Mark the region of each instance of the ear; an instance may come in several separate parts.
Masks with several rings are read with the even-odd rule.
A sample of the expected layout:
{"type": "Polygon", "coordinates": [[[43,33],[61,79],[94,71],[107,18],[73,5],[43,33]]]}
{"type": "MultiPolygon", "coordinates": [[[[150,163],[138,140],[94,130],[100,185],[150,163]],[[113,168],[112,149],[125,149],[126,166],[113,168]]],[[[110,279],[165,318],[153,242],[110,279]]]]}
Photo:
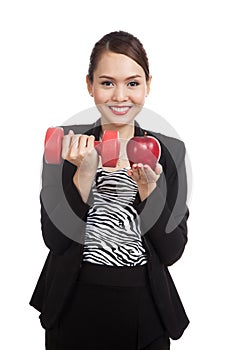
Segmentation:
{"type": "Polygon", "coordinates": [[[90,95],[91,96],[93,96],[92,88],[92,84],[89,79],[88,75],[86,75],[86,81],[88,92],[90,95]]]}
{"type": "Polygon", "coordinates": [[[150,87],[152,78],[152,76],[150,75],[148,80],[146,84],[146,96],[148,96],[150,91],[150,87]]]}

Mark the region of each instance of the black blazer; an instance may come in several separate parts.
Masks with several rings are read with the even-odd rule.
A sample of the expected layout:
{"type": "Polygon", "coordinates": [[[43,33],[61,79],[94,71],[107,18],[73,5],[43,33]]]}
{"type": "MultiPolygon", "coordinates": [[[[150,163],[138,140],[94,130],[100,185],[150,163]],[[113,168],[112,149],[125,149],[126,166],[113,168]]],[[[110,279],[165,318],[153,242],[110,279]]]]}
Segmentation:
{"type": "MultiPolygon", "coordinates": [[[[173,339],[179,339],[189,322],[173,281],[168,270],[168,266],[176,262],[181,256],[187,242],[187,221],[189,214],[186,204],[187,190],[186,172],[184,159],[185,155],[185,147],[182,141],[146,130],[147,134],[156,137],[161,143],[161,155],[160,162],[163,167],[163,173],[158,180],[156,188],[145,201],[141,201],[138,193],[133,204],[140,216],[143,242],[148,256],[148,265],[149,278],[154,302],[169,336],[173,339]]],[[[55,327],[77,280],[82,262],[85,232],[85,224],[89,208],[92,204],[92,197],[90,193],[88,201],[84,203],[72,180],[77,168],[67,161],[63,161],[60,165],[43,164],[42,179],[42,187],[40,195],[41,207],[41,221],[42,233],[45,244],[50,250],[29,304],[40,312],[40,320],[43,327],[48,330],[55,327]]],[[[66,135],[71,128],[76,133],[92,135],[98,140],[100,135],[100,119],[93,125],[75,125],[63,127],[66,135]]],[[[135,121],[135,136],[143,136],[145,132],[135,121]]]]}

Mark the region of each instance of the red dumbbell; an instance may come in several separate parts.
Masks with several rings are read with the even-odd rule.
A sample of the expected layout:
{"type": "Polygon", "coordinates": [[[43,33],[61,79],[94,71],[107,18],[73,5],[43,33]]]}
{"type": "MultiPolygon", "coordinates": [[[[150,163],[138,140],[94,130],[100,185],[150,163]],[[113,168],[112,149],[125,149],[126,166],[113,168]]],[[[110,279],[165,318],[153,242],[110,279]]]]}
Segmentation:
{"type": "MultiPolygon", "coordinates": [[[[119,136],[119,132],[114,130],[106,130],[103,135],[102,141],[94,141],[95,148],[99,155],[101,155],[102,165],[106,167],[116,167],[117,162],[119,158],[120,147],[119,136]]],[[[51,127],[47,129],[44,144],[44,159],[47,164],[60,164],[61,160],[62,141],[64,134],[63,128],[59,127],[51,127]]]]}

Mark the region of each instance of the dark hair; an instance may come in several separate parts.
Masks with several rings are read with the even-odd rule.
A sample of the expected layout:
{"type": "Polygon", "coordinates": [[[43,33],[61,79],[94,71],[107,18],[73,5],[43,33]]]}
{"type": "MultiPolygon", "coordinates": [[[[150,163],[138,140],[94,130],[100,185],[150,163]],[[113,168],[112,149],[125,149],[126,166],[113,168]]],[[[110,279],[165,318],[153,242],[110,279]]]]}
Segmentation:
{"type": "Polygon", "coordinates": [[[103,53],[107,51],[116,53],[123,54],[129,57],[139,64],[143,69],[145,73],[146,79],[148,81],[150,76],[149,71],[149,64],[146,52],[142,44],[138,38],[127,32],[121,31],[116,31],[109,33],[102,37],[95,45],[91,53],[88,73],[88,77],[91,82],[93,82],[93,74],[103,53]]]}

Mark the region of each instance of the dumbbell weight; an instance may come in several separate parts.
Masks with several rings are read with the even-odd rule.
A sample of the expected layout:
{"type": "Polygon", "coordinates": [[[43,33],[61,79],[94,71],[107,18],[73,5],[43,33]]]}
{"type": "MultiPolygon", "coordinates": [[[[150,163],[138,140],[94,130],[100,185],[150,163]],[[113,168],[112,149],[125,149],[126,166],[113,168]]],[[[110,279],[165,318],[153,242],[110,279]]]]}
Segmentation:
{"type": "MultiPolygon", "coordinates": [[[[114,130],[106,130],[103,134],[102,141],[94,141],[94,145],[96,150],[101,157],[102,165],[106,167],[116,167],[119,156],[120,149],[119,132],[114,130]]],[[[44,159],[47,164],[60,164],[61,160],[62,140],[64,136],[64,132],[63,128],[59,127],[51,127],[47,129],[44,144],[44,159]]]]}

